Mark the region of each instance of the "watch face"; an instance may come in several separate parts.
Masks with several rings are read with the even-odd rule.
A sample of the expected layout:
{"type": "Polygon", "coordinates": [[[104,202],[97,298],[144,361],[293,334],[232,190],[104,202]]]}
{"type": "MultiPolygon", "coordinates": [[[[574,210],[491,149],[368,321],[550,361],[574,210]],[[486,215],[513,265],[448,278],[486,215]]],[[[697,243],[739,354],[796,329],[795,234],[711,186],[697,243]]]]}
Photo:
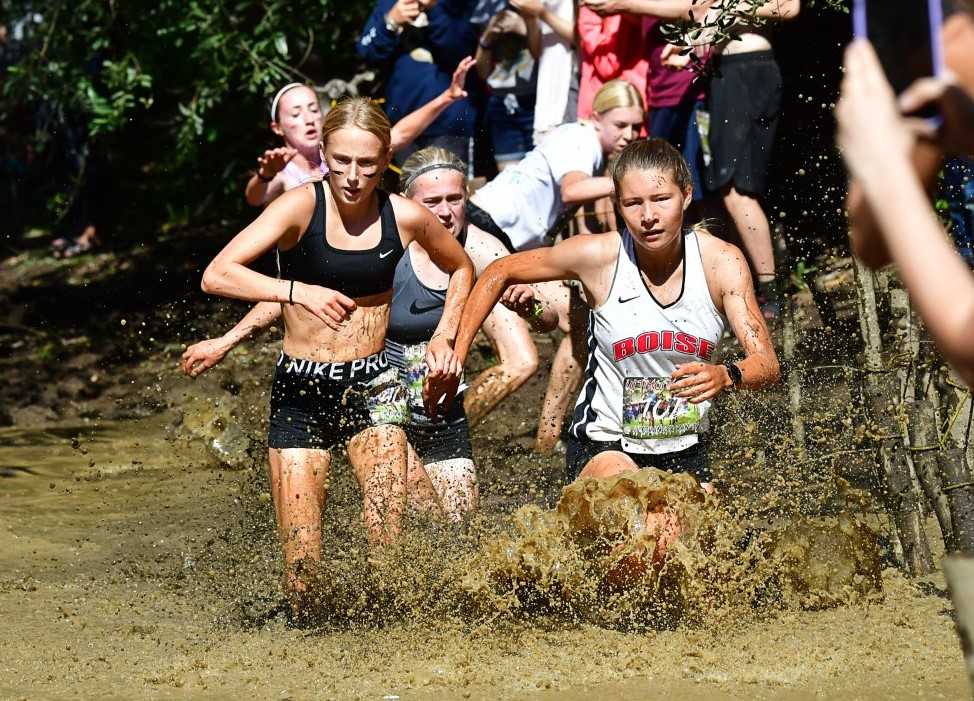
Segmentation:
{"type": "Polygon", "coordinates": [[[726,362],[724,364],[728,371],[728,373],[733,385],[739,384],[742,380],[742,373],[739,367],[735,364],[731,362],[726,362]]]}

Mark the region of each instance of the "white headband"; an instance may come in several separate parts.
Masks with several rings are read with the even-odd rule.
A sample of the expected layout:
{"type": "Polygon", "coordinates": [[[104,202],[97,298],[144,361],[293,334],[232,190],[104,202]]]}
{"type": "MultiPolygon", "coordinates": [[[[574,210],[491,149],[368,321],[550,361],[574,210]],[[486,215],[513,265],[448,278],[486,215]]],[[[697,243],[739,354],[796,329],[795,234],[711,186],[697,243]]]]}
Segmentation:
{"type": "Polygon", "coordinates": [[[288,91],[296,87],[302,87],[303,83],[294,82],[284,86],[278,91],[273,100],[271,106],[270,113],[272,121],[277,122],[277,112],[278,104],[282,96],[288,91]]]}

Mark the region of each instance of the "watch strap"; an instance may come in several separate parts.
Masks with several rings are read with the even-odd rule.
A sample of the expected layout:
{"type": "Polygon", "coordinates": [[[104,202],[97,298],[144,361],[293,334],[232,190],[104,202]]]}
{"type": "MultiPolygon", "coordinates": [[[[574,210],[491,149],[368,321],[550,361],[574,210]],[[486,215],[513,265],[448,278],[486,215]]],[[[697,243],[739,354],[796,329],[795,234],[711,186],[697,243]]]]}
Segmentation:
{"type": "Polygon", "coordinates": [[[743,374],[739,366],[735,363],[731,361],[725,361],[723,364],[727,371],[732,383],[732,387],[739,387],[743,380],[743,374]]]}

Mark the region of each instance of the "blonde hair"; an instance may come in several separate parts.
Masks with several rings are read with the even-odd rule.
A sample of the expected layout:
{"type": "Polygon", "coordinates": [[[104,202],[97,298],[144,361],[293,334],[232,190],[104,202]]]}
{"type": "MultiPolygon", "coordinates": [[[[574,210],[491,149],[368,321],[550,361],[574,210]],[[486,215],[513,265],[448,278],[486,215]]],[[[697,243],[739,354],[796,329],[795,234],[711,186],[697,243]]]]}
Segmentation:
{"type": "Polygon", "coordinates": [[[464,186],[466,186],[466,165],[461,159],[447,149],[436,146],[431,146],[414,152],[402,164],[399,184],[401,192],[408,197],[412,194],[413,185],[420,176],[434,170],[447,169],[458,171],[464,176],[464,186]]]}
{"type": "Polygon", "coordinates": [[[642,96],[632,84],[623,79],[614,79],[604,84],[595,95],[592,105],[593,113],[603,114],[615,108],[637,107],[645,113],[645,104],[642,96]]]}
{"type": "Polygon", "coordinates": [[[391,125],[384,111],[369,99],[364,97],[352,97],[343,99],[328,111],[323,120],[322,129],[322,146],[326,146],[328,136],[339,129],[352,127],[360,129],[370,133],[377,137],[385,150],[389,149],[391,142],[391,125]]]}
{"type": "Polygon", "coordinates": [[[639,140],[629,144],[621,151],[609,168],[617,199],[620,195],[622,178],[631,170],[656,170],[669,174],[681,191],[686,192],[692,185],[692,178],[688,164],[682,154],[667,141],[661,138],[653,137],[643,140],[639,140]]]}

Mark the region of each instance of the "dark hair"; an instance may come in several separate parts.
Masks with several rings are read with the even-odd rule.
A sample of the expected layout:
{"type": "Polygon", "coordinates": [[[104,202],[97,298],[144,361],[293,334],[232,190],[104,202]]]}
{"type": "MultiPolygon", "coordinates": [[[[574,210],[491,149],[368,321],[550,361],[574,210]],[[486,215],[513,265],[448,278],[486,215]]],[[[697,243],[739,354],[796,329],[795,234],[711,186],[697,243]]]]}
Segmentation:
{"type": "Polygon", "coordinates": [[[610,173],[614,185],[617,199],[619,197],[622,179],[628,171],[635,169],[642,170],[658,170],[669,174],[680,189],[685,192],[692,186],[692,177],[687,162],[680,152],[663,138],[651,137],[644,140],[639,140],[629,144],[622,150],[611,166],[610,173]]]}

